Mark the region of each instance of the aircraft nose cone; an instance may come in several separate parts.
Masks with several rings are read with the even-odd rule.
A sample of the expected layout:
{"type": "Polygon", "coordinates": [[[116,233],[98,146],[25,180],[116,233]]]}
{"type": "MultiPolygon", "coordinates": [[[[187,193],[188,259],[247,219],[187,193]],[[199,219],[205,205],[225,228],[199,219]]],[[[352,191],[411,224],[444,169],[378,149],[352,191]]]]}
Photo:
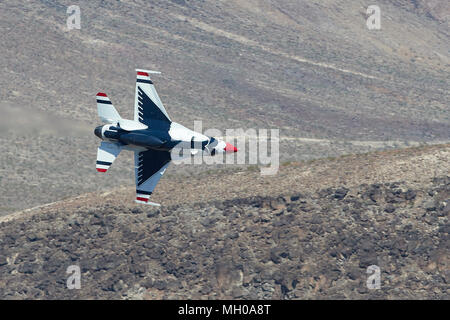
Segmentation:
{"type": "Polygon", "coordinates": [[[102,126],[99,126],[95,128],[94,133],[98,138],[102,139],[102,126]]]}
{"type": "Polygon", "coordinates": [[[226,143],[226,147],[224,149],[225,152],[230,153],[236,152],[238,151],[236,147],[229,143],[226,143]]]}

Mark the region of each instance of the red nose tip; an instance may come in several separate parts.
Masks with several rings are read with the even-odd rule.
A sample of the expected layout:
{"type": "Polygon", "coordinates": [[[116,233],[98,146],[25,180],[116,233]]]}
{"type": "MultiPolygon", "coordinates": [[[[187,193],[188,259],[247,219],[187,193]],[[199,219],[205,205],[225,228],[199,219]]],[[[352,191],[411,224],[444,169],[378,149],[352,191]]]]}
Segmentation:
{"type": "Polygon", "coordinates": [[[228,153],[236,152],[238,151],[236,147],[229,143],[226,143],[226,147],[223,149],[228,153]]]}

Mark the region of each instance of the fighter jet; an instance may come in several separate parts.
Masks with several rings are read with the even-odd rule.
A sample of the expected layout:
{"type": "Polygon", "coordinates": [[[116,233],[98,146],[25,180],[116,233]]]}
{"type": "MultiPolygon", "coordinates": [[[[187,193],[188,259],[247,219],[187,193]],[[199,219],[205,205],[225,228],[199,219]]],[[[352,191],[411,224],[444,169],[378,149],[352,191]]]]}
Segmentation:
{"type": "Polygon", "coordinates": [[[122,150],[134,151],[136,194],[135,202],[159,206],[159,204],[149,201],[151,195],[160,179],[166,170],[171,160],[178,159],[198,153],[213,156],[220,153],[226,153],[237,152],[237,148],[227,142],[195,132],[171,120],[158,95],[149,74],[160,74],[160,72],[148,70],[136,69],[137,74],[135,94],[134,113],[134,120],[123,119],[119,114],[106,94],[101,92],[96,95],[98,114],[104,125],[95,127],[94,134],[102,140],[98,148],[96,166],[97,172],[106,172],[122,150]]]}

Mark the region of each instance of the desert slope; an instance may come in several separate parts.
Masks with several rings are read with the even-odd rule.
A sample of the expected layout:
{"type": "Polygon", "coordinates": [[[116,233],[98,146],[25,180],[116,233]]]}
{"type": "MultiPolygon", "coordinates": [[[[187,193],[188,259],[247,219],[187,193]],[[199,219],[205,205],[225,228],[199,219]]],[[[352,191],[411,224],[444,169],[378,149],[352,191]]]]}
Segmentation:
{"type": "Polygon", "coordinates": [[[132,190],[125,188],[104,193],[93,193],[3,217],[0,221],[0,298],[107,298],[120,299],[205,298],[302,299],[353,298],[372,299],[385,298],[448,299],[448,246],[450,195],[449,159],[450,145],[423,147],[285,165],[276,176],[261,178],[257,171],[227,172],[183,179],[172,176],[162,182],[155,197],[165,205],[159,209],[132,204],[132,190]],[[82,274],[82,289],[66,290],[66,267],[79,264],[82,274]],[[366,286],[366,267],[374,264],[381,268],[381,290],[369,290],[366,286]],[[205,184],[199,194],[198,184],[205,184]]]}
{"type": "MultiPolygon", "coordinates": [[[[93,174],[98,139],[92,135],[93,126],[98,125],[94,95],[100,91],[107,93],[122,116],[132,118],[136,67],[163,71],[153,79],[160,96],[172,119],[192,128],[194,120],[203,120],[203,129],[249,128],[280,129],[281,161],[297,161],[430,143],[450,142],[449,93],[449,4],[447,0],[423,1],[402,0],[396,1],[380,0],[382,30],[370,32],[366,26],[367,1],[229,0],[76,1],[81,11],[81,29],[68,31],[66,24],[68,6],[75,4],[70,0],[11,1],[0,1],[0,69],[0,114],[0,215],[93,191],[106,190],[111,182],[93,174]],[[24,195],[17,202],[17,194],[24,195]],[[55,133],[54,124],[60,124],[55,133]]],[[[132,156],[121,155],[115,165],[114,184],[132,186],[132,156]]],[[[196,172],[209,170],[199,167],[196,172]]]]}

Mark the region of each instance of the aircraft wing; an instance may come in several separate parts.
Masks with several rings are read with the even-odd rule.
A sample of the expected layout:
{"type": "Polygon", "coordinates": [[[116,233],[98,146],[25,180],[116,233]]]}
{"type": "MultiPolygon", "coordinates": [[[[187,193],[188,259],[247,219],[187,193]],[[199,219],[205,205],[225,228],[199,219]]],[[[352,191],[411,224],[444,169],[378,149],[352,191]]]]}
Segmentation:
{"type": "Polygon", "coordinates": [[[141,152],[135,151],[135,170],[136,192],[136,202],[160,206],[158,204],[148,201],[152,193],[169,164],[171,159],[169,151],[148,150],[141,152]]]}
{"type": "Polygon", "coordinates": [[[142,123],[152,129],[169,129],[171,121],[157,93],[149,74],[154,72],[146,70],[136,69],[137,73],[135,96],[135,101],[134,120],[142,123]]]}

